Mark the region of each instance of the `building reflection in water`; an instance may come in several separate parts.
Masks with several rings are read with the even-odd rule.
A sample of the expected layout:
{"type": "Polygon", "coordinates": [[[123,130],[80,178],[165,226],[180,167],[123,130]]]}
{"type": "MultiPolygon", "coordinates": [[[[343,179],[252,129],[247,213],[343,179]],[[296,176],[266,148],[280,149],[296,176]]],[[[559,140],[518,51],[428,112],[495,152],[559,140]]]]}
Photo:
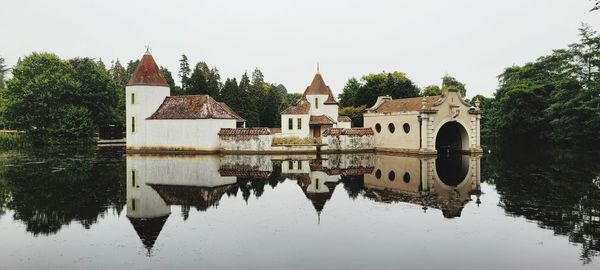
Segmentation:
{"type": "Polygon", "coordinates": [[[459,155],[422,158],[403,156],[376,155],[374,163],[374,172],[364,176],[364,184],[367,196],[377,201],[388,202],[404,202],[421,205],[423,209],[434,208],[442,210],[444,217],[449,218],[459,217],[465,204],[471,200],[471,195],[476,195],[476,204],[480,204],[480,156],[459,155]]]}
{"type": "Polygon", "coordinates": [[[465,204],[470,201],[471,195],[476,195],[479,203],[480,169],[479,157],[475,156],[429,157],[425,158],[366,154],[353,154],[351,155],[329,155],[317,160],[304,157],[282,159],[278,160],[266,155],[222,156],[155,156],[133,155],[127,156],[127,216],[149,254],[171,212],[171,205],[181,206],[183,219],[187,219],[191,206],[203,212],[211,207],[217,207],[220,199],[226,194],[236,194],[238,190],[242,191],[243,198],[247,200],[250,192],[247,186],[253,186],[255,194],[259,197],[265,184],[275,185],[284,179],[295,181],[315,209],[319,221],[326,204],[331,198],[338,185],[342,182],[352,198],[356,193],[379,202],[404,202],[421,205],[426,209],[433,208],[440,209],[446,218],[459,217],[465,204]]]}

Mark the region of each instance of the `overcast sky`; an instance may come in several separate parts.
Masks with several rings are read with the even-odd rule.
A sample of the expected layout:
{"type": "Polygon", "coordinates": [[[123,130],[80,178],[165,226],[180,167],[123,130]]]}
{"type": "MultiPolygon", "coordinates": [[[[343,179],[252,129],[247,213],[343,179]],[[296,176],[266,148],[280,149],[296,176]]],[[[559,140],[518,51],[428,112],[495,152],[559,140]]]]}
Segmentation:
{"type": "Polygon", "coordinates": [[[285,84],[289,92],[302,92],[312,79],[318,61],[325,80],[336,94],[340,92],[348,78],[384,71],[403,71],[421,87],[432,84],[440,84],[442,75],[449,74],[467,84],[467,97],[475,94],[492,95],[497,85],[497,77],[507,66],[522,64],[578,40],[577,29],[583,21],[600,31],[600,11],[588,13],[593,4],[587,0],[389,0],[348,0],[322,1],[257,0],[247,1],[219,0],[212,1],[84,0],[3,0],[0,6],[0,55],[12,66],[19,58],[34,52],[53,52],[64,58],[83,56],[101,58],[107,66],[116,58],[124,62],[141,57],[147,44],[159,65],[165,66],[176,76],[181,55],[185,53],[193,64],[200,60],[218,68],[222,78],[239,77],[245,71],[251,72],[256,66],[264,72],[267,81],[285,84]]]}

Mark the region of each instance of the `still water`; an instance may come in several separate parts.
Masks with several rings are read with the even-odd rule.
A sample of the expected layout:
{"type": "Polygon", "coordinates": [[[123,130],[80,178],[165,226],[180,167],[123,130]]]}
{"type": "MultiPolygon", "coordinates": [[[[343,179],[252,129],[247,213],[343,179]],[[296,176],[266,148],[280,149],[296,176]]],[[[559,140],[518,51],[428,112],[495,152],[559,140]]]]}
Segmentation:
{"type": "Polygon", "coordinates": [[[430,158],[372,154],[305,156],[163,156],[125,155],[123,149],[41,150],[0,154],[0,269],[184,269],[201,267],[207,269],[498,269],[600,269],[600,170],[597,157],[556,153],[533,154],[495,153],[478,156],[453,155],[430,158]]]}

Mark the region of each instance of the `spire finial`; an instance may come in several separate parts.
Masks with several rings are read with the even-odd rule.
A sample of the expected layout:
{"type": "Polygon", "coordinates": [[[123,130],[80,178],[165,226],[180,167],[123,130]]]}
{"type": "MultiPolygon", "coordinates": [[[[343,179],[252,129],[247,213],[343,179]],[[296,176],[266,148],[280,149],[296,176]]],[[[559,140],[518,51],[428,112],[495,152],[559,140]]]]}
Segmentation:
{"type": "Polygon", "coordinates": [[[320,73],[319,63],[317,61],[317,73],[320,73]]]}
{"type": "Polygon", "coordinates": [[[150,49],[151,49],[149,45],[147,45],[145,46],[146,50],[146,54],[149,54],[150,53],[150,49]]]}

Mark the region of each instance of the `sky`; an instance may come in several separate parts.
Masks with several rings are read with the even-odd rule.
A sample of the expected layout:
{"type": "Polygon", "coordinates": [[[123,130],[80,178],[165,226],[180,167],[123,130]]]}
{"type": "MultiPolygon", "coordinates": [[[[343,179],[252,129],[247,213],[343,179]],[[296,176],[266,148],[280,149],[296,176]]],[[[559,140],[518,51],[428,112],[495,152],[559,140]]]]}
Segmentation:
{"type": "Polygon", "coordinates": [[[62,58],[83,57],[101,58],[108,67],[115,58],[123,62],[141,58],[148,44],[157,63],[168,68],[178,81],[179,60],[185,52],[192,65],[201,60],[218,68],[222,78],[239,77],[245,72],[251,73],[256,67],[263,71],[266,81],[284,84],[289,92],[302,92],[310,83],[319,63],[321,73],[334,92],[339,94],[348,79],[372,73],[402,71],[420,87],[441,83],[441,77],[448,74],[465,83],[468,97],[478,94],[492,96],[498,84],[497,77],[506,67],[523,64],[578,41],[578,29],[583,22],[600,31],[600,11],[588,12],[594,4],[588,0],[388,0],[320,0],[265,0],[241,1],[171,0],[167,1],[147,0],[2,0],[0,8],[0,54],[11,67],[19,58],[34,52],[53,52],[62,58]]]}

